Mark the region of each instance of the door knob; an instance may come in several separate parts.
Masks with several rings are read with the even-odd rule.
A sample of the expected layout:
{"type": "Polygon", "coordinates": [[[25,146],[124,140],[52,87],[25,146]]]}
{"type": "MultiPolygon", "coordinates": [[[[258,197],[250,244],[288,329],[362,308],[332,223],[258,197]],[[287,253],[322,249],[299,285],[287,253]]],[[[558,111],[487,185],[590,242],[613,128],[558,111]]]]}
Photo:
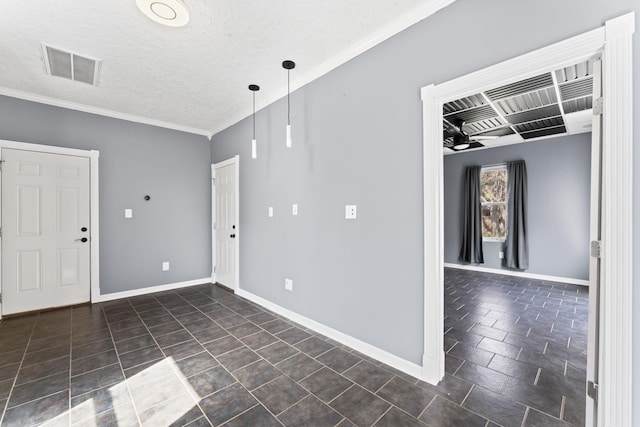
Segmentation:
{"type": "Polygon", "coordinates": [[[87,227],[82,227],[81,230],[82,232],[86,232],[87,231],[87,227]]]}
{"type": "Polygon", "coordinates": [[[83,243],[88,241],[89,240],[85,237],[79,239],[75,239],[76,242],[81,241],[79,242],[83,242],[83,243]]]}

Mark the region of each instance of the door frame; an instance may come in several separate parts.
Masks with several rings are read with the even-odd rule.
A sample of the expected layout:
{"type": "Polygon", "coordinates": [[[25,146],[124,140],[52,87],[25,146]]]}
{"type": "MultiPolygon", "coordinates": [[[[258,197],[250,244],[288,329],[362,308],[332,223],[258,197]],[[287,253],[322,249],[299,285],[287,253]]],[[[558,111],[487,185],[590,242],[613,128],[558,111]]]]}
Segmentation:
{"type": "Polygon", "coordinates": [[[632,272],[633,268],[632,239],[632,194],[633,172],[632,146],[633,142],[632,37],[635,30],[635,12],[605,22],[602,27],[444,83],[427,85],[421,89],[423,106],[424,298],[424,334],[423,379],[435,385],[444,375],[443,319],[444,315],[444,244],[442,106],[446,102],[493,87],[510,83],[569,65],[602,51],[604,104],[603,127],[602,191],[602,241],[599,352],[598,416],[597,425],[632,425],[632,272]]]}
{"type": "MultiPolygon", "coordinates": [[[[2,149],[11,149],[44,153],[65,155],[88,158],[90,162],[89,188],[90,194],[90,230],[91,234],[90,243],[90,299],[91,303],[99,302],[100,294],[99,253],[99,192],[98,169],[99,151],[95,150],[84,150],[53,146],[5,140],[0,140],[0,162],[2,162],[2,149]]],[[[2,290],[1,276],[2,262],[1,244],[0,246],[0,293],[2,290]]],[[[1,188],[1,174],[0,177],[0,204],[2,199],[1,188]]],[[[0,318],[2,318],[2,306],[0,300],[0,318]]],[[[2,226],[1,209],[0,210],[0,227],[2,226]]]]}
{"type": "Polygon", "coordinates": [[[212,283],[216,283],[216,271],[217,257],[215,241],[216,243],[216,204],[215,177],[216,169],[231,165],[235,165],[235,191],[236,195],[235,200],[236,247],[235,249],[236,269],[236,273],[234,285],[231,289],[237,293],[240,288],[240,239],[241,235],[240,216],[240,187],[239,183],[240,179],[239,165],[240,159],[239,155],[235,155],[234,157],[211,165],[211,178],[212,218],[212,258],[211,279],[212,283]]]}

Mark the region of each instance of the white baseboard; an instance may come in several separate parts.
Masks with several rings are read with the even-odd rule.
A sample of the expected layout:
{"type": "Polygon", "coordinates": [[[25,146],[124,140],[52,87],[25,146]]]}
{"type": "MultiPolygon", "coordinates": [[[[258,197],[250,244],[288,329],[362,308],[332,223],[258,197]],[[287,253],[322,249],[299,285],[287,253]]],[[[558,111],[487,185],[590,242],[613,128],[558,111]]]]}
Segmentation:
{"type": "Polygon", "coordinates": [[[210,283],[211,277],[198,279],[168,284],[142,288],[133,290],[100,295],[96,299],[92,299],[92,303],[105,302],[123,298],[127,298],[137,296],[153,293],[178,289],[191,286],[210,283]]]}
{"type": "Polygon", "coordinates": [[[379,348],[320,323],[297,313],[289,310],[256,295],[239,288],[236,293],[240,296],[293,321],[305,327],[330,338],[340,343],[358,351],[365,355],[384,363],[394,368],[418,379],[423,379],[423,368],[416,364],[408,361],[379,348]]]}
{"type": "Polygon", "coordinates": [[[589,286],[589,280],[562,277],[536,274],[502,269],[482,267],[471,265],[465,265],[450,263],[444,263],[444,267],[475,271],[519,277],[549,281],[579,285],[584,286],[589,286]]]}

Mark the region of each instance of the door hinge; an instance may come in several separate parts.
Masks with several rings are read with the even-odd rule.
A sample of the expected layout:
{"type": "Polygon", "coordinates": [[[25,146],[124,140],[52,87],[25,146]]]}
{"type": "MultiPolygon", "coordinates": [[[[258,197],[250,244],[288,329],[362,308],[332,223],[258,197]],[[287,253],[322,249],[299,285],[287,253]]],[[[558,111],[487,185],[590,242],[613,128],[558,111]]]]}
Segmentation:
{"type": "Polygon", "coordinates": [[[212,178],[212,184],[215,185],[216,181],[216,179],[214,178],[212,178]]]}
{"type": "Polygon", "coordinates": [[[590,252],[591,257],[597,258],[601,258],[602,253],[601,242],[602,241],[591,241],[590,252]]]}
{"type": "Polygon", "coordinates": [[[593,115],[595,116],[602,115],[603,113],[603,97],[600,97],[593,100],[593,115]]]}
{"type": "Polygon", "coordinates": [[[587,395],[595,401],[597,401],[598,397],[598,384],[593,382],[594,381],[588,381],[587,386],[587,395]]]}

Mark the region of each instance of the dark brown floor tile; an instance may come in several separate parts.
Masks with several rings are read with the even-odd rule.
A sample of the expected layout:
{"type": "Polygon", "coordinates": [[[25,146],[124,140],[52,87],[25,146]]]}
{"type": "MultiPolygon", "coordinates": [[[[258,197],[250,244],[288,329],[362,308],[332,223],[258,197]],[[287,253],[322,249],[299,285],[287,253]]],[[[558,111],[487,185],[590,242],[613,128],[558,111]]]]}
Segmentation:
{"type": "Polygon", "coordinates": [[[276,364],[276,367],[297,382],[324,367],[323,365],[302,353],[298,353],[276,364]]]}
{"type": "Polygon", "coordinates": [[[115,384],[124,380],[124,378],[120,367],[118,363],[71,378],[71,396],[75,397],[106,386],[115,384]]]}
{"type": "Polygon", "coordinates": [[[374,393],[387,383],[388,381],[392,379],[394,375],[382,368],[374,365],[366,361],[361,361],[343,373],[344,376],[350,379],[354,382],[374,393]]]}
{"type": "Polygon", "coordinates": [[[321,399],[325,402],[329,402],[353,385],[353,383],[345,378],[326,368],[322,368],[322,369],[307,377],[303,380],[298,382],[300,385],[321,399]]]}
{"type": "Polygon", "coordinates": [[[76,334],[75,331],[72,337],[72,347],[76,347],[91,344],[91,343],[108,339],[111,339],[111,333],[106,327],[105,329],[93,330],[89,330],[88,332],[84,332],[76,334]]]}
{"type": "Polygon", "coordinates": [[[515,359],[518,354],[520,347],[510,344],[495,340],[490,338],[484,337],[477,346],[479,348],[513,359],[515,359]]]}
{"type": "Polygon", "coordinates": [[[27,367],[22,367],[18,373],[18,375],[16,383],[17,385],[36,380],[44,377],[69,371],[70,358],[67,356],[27,367]]]}
{"type": "Polygon", "coordinates": [[[18,372],[20,365],[19,363],[13,363],[15,364],[6,365],[2,367],[0,367],[0,381],[2,381],[15,378],[18,372]]]}
{"type": "Polygon", "coordinates": [[[488,423],[486,419],[455,404],[444,398],[437,396],[420,417],[420,420],[433,427],[449,427],[453,426],[484,427],[488,423]]]}
{"type": "Polygon", "coordinates": [[[203,398],[236,382],[236,380],[222,367],[218,366],[190,377],[187,380],[191,387],[197,394],[199,398],[203,398]]]}
{"type": "Polygon", "coordinates": [[[527,363],[514,360],[497,354],[491,361],[488,367],[496,371],[501,372],[507,375],[518,378],[529,384],[533,384],[539,368],[527,363]]]}
{"type": "Polygon", "coordinates": [[[27,353],[31,353],[39,351],[45,350],[62,345],[68,345],[70,341],[70,332],[63,335],[61,335],[39,339],[37,340],[32,339],[29,343],[27,349],[27,353]]]}
{"type": "Polygon", "coordinates": [[[464,361],[454,356],[449,353],[448,353],[446,354],[445,355],[445,372],[452,375],[457,371],[464,361]]]}
{"type": "Polygon", "coordinates": [[[156,337],[157,344],[162,348],[170,347],[171,346],[188,341],[193,339],[190,333],[184,329],[180,330],[156,337]]]}
{"type": "Polygon", "coordinates": [[[236,326],[227,328],[228,332],[237,338],[241,339],[248,336],[263,331],[260,327],[250,322],[246,322],[236,326]]]}
{"type": "Polygon", "coordinates": [[[524,417],[526,407],[518,403],[512,401],[500,395],[485,389],[475,386],[465,401],[463,407],[497,423],[505,426],[520,426],[524,417]]]}
{"type": "Polygon", "coordinates": [[[242,324],[247,322],[246,318],[237,314],[233,313],[231,315],[226,315],[222,318],[217,318],[217,316],[211,315],[207,316],[214,319],[220,326],[226,329],[234,327],[242,324]]]}
{"type": "Polygon", "coordinates": [[[181,374],[185,377],[189,377],[217,366],[220,364],[206,351],[183,359],[177,362],[176,365],[179,369],[181,374]]]}
{"type": "Polygon", "coordinates": [[[26,354],[23,360],[22,365],[23,367],[32,365],[67,356],[70,354],[70,345],[68,342],[67,344],[45,350],[26,354]]]}
{"type": "MultiPolygon", "coordinates": [[[[566,422],[560,420],[538,411],[530,407],[526,419],[523,425],[525,427],[568,427],[571,425],[566,422]]],[[[578,425],[584,425],[583,423],[578,425]]]]}
{"type": "Polygon", "coordinates": [[[335,348],[316,358],[320,362],[326,365],[336,371],[342,373],[356,364],[362,360],[360,358],[339,348],[335,348]]]}
{"type": "Polygon", "coordinates": [[[242,385],[249,390],[252,390],[282,375],[282,373],[267,361],[261,359],[257,361],[233,372],[234,375],[242,385]]]}
{"type": "Polygon", "coordinates": [[[273,334],[279,333],[293,327],[290,323],[280,319],[275,319],[275,320],[261,324],[260,326],[264,329],[273,334]]]}
{"type": "Polygon", "coordinates": [[[148,328],[151,328],[158,327],[164,324],[169,323],[175,322],[175,318],[170,314],[168,312],[157,317],[145,318],[143,321],[148,328]]]}
{"type": "Polygon", "coordinates": [[[69,395],[68,391],[61,391],[61,392],[45,397],[41,399],[8,409],[5,413],[3,420],[3,424],[9,426],[27,426],[39,424],[53,419],[64,414],[69,408],[69,395]]]}
{"type": "Polygon", "coordinates": [[[431,392],[414,384],[408,382],[398,377],[395,377],[376,393],[379,396],[394,404],[414,417],[418,417],[435,395],[431,392]]]}
{"type": "Polygon", "coordinates": [[[395,407],[391,407],[375,424],[375,427],[396,427],[400,426],[405,427],[424,427],[424,424],[406,413],[395,407]]]}
{"type": "Polygon", "coordinates": [[[143,348],[156,345],[153,337],[149,333],[133,338],[116,342],[116,347],[118,354],[122,354],[126,353],[143,348]]]}
{"type": "Polygon", "coordinates": [[[191,338],[191,340],[184,342],[168,347],[164,348],[163,351],[167,357],[171,357],[176,361],[178,361],[196,354],[200,353],[206,349],[195,340],[191,338]]]}
{"type": "Polygon", "coordinates": [[[72,359],[77,359],[86,357],[106,351],[114,349],[113,342],[110,338],[94,342],[87,344],[75,347],[73,347],[71,355],[72,355],[72,359]]]}
{"type": "Polygon", "coordinates": [[[183,325],[185,329],[186,329],[190,332],[193,333],[211,328],[216,326],[215,322],[212,321],[208,319],[204,319],[206,320],[200,320],[188,323],[183,325]]]}
{"type": "Polygon", "coordinates": [[[294,347],[308,355],[312,357],[316,357],[321,355],[334,348],[331,344],[324,340],[316,336],[312,336],[308,338],[295,344],[294,347]]]}
{"type": "Polygon", "coordinates": [[[280,414],[278,418],[284,425],[292,427],[305,427],[309,426],[320,427],[334,427],[342,418],[342,416],[313,396],[309,396],[304,399],[280,414]]]}
{"type": "Polygon", "coordinates": [[[256,361],[260,359],[260,356],[248,348],[243,346],[217,357],[218,362],[225,367],[228,371],[234,371],[256,361]]]}
{"type": "Polygon", "coordinates": [[[282,425],[278,420],[261,405],[257,405],[233,419],[224,425],[227,427],[243,427],[247,426],[264,427],[281,427],[282,425]]]}
{"type": "Polygon", "coordinates": [[[310,337],[312,335],[302,329],[295,327],[293,327],[275,334],[278,338],[291,345],[294,345],[310,337]]]}
{"type": "Polygon", "coordinates": [[[173,332],[179,331],[180,330],[184,330],[184,328],[179,322],[175,320],[170,320],[172,321],[165,322],[159,325],[155,326],[150,326],[149,329],[150,333],[155,337],[156,337],[173,332]]]}
{"type": "Polygon", "coordinates": [[[64,372],[62,373],[42,378],[37,381],[27,383],[14,387],[12,391],[8,406],[11,407],[30,401],[38,399],[43,397],[69,388],[69,377],[68,373],[64,372]]]}
{"type": "Polygon", "coordinates": [[[0,399],[3,400],[7,399],[9,397],[14,381],[13,379],[7,379],[9,380],[0,381],[0,399]]]}
{"type": "Polygon", "coordinates": [[[195,307],[191,306],[194,309],[190,312],[185,314],[179,314],[173,313],[176,318],[180,323],[185,324],[198,321],[205,320],[210,320],[205,314],[200,311],[195,307]]]}
{"type": "Polygon", "coordinates": [[[434,386],[423,381],[419,381],[417,385],[442,396],[460,405],[468,393],[472,386],[472,383],[449,374],[445,374],[445,377],[439,382],[437,386],[434,386]]]}
{"type": "Polygon", "coordinates": [[[192,332],[192,334],[199,342],[203,344],[223,337],[229,334],[225,330],[214,323],[213,325],[205,329],[197,331],[192,332]]]}
{"type": "Polygon", "coordinates": [[[75,376],[97,369],[116,363],[118,363],[118,358],[114,349],[109,351],[105,352],[81,359],[73,360],[71,364],[71,375],[75,376]]]}
{"type": "Polygon", "coordinates": [[[571,424],[576,426],[580,426],[584,425],[585,421],[585,399],[578,399],[566,398],[563,416],[563,420],[571,424]]]}
{"type": "Polygon", "coordinates": [[[356,385],[355,385],[329,403],[331,407],[357,425],[372,425],[382,415],[389,409],[391,405],[368,391],[356,385]]]}
{"type": "Polygon", "coordinates": [[[276,364],[298,353],[298,350],[281,341],[278,341],[274,343],[257,351],[260,355],[271,363],[276,364]]]}
{"type": "Polygon", "coordinates": [[[258,403],[251,394],[246,391],[240,384],[236,383],[216,393],[201,400],[200,405],[208,419],[215,425],[219,425],[244,412],[258,403]]]}
{"type": "Polygon", "coordinates": [[[124,354],[120,355],[120,362],[123,369],[128,369],[138,365],[163,358],[163,354],[158,347],[154,345],[154,346],[132,351],[124,354]]]}
{"type": "Polygon", "coordinates": [[[211,424],[205,416],[202,417],[197,419],[184,426],[185,427],[211,427],[211,424]]]}
{"type": "Polygon", "coordinates": [[[214,356],[218,356],[238,348],[243,347],[243,343],[232,336],[229,335],[224,337],[217,339],[206,344],[203,346],[214,356]]]}
{"type": "Polygon", "coordinates": [[[109,322],[110,328],[112,332],[120,331],[121,330],[128,329],[136,327],[145,327],[142,321],[138,316],[124,320],[113,322],[109,322]]]}
{"type": "Polygon", "coordinates": [[[305,397],[310,393],[286,376],[281,376],[267,383],[253,391],[253,395],[258,398],[265,407],[270,410],[273,414],[277,415],[305,397]]]}
{"type": "Polygon", "coordinates": [[[470,361],[476,364],[483,366],[487,366],[490,362],[495,353],[469,346],[463,343],[457,343],[447,354],[454,356],[460,359],[470,361]]]}
{"type": "Polygon", "coordinates": [[[500,393],[509,377],[501,373],[467,361],[457,372],[455,376],[465,379],[484,388],[500,393]]]}
{"type": "Polygon", "coordinates": [[[241,341],[250,348],[255,351],[256,351],[273,343],[279,339],[269,333],[265,331],[260,331],[258,332],[241,338],[241,341]]]}
{"type": "Polygon", "coordinates": [[[277,318],[273,315],[269,313],[265,312],[261,312],[253,315],[246,316],[248,320],[254,323],[259,325],[276,319],[277,318]]]}

